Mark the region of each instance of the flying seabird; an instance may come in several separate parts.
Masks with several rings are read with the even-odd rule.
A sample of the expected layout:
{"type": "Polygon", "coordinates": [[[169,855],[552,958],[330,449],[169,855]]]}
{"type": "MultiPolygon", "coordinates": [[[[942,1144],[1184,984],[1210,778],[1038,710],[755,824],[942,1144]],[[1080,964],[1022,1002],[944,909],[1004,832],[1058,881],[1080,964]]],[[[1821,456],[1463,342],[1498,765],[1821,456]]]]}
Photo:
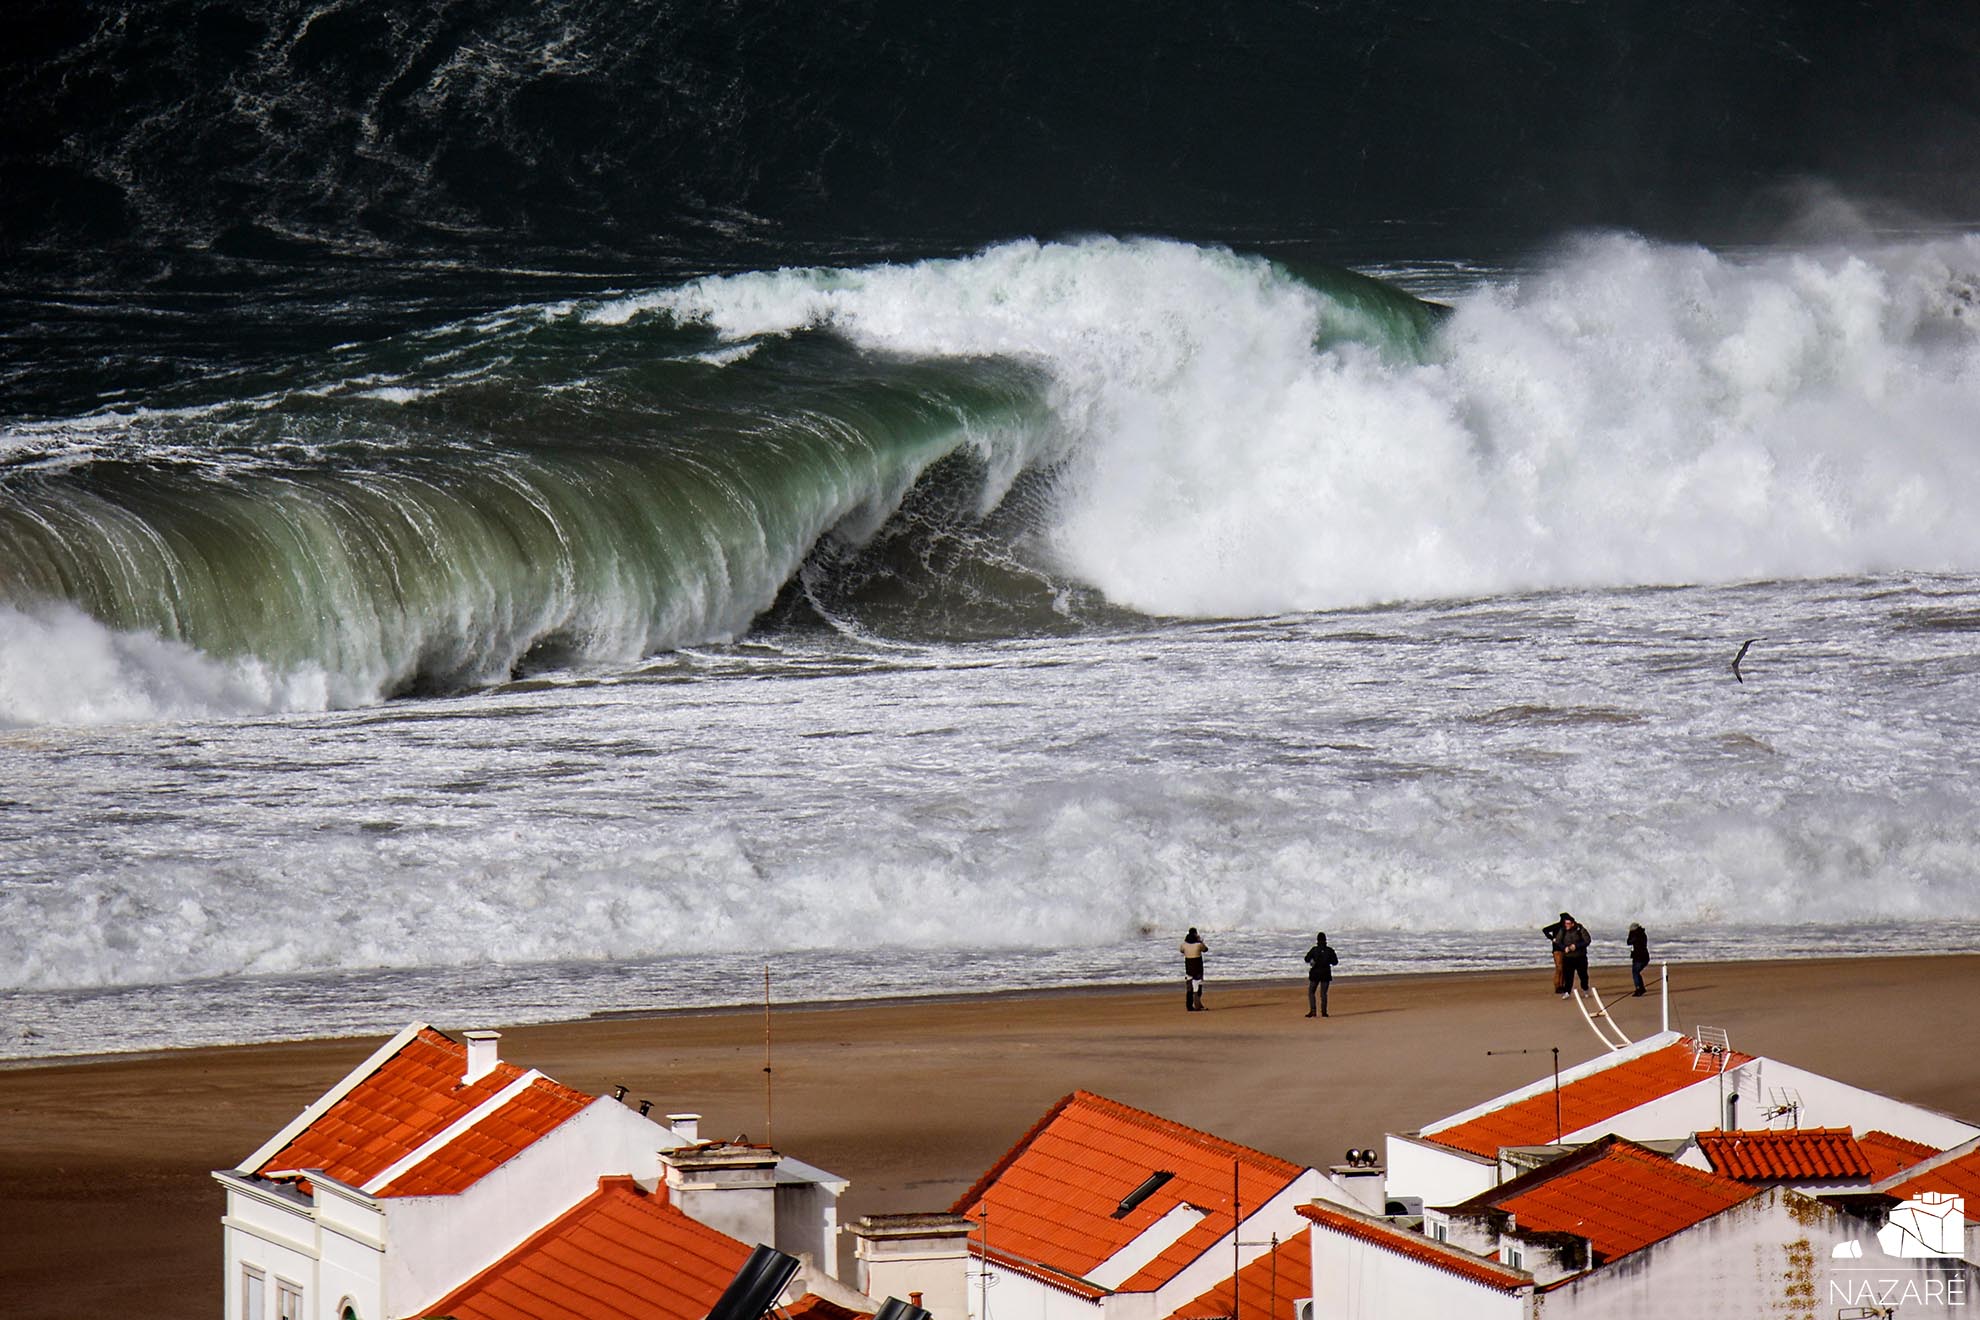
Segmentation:
{"type": "Polygon", "coordinates": [[[1733,660],[1731,665],[1731,669],[1737,681],[1743,683],[1743,677],[1740,669],[1740,665],[1748,650],[1759,638],[1751,638],[1743,642],[1733,660]]]}

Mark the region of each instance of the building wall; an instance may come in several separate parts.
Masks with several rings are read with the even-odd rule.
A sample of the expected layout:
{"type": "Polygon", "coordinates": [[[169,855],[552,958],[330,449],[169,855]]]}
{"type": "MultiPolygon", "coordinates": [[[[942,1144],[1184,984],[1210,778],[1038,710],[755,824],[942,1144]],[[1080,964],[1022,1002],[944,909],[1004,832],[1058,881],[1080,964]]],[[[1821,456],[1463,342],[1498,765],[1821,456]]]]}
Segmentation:
{"type": "Polygon", "coordinates": [[[1384,1141],[1388,1197],[1420,1197],[1425,1207],[1456,1205],[1497,1185],[1498,1166],[1495,1160],[1478,1160],[1466,1154],[1431,1146],[1415,1139],[1389,1134],[1384,1141]]]}
{"type": "MultiPolygon", "coordinates": [[[[1307,1227],[1308,1221],[1298,1214],[1298,1207],[1318,1199],[1346,1204],[1351,1203],[1343,1192],[1318,1170],[1306,1169],[1277,1195],[1248,1215],[1237,1228],[1238,1247],[1234,1258],[1231,1233],[1224,1235],[1172,1279],[1152,1294],[1152,1316],[1159,1320],[1233,1276],[1234,1260],[1238,1269],[1267,1253],[1274,1234],[1280,1243],[1289,1240],[1307,1227]]],[[[1118,1308],[1112,1300],[1108,1306],[1110,1320],[1118,1308]]]]}
{"type": "Polygon", "coordinates": [[[1763,1112],[1780,1090],[1791,1089],[1800,1095],[1803,1106],[1794,1122],[1801,1127],[1850,1127],[1858,1133],[1878,1129],[1944,1149],[1980,1134],[1973,1124],[1770,1059],[1759,1059],[1726,1071],[1722,1085],[1717,1074],[1701,1074],[1700,1082],[1567,1135],[1567,1141],[1589,1141],[1610,1133],[1636,1140],[1672,1139],[1723,1126],[1727,1117],[1722,1097],[1739,1096],[1735,1121],[1742,1128],[1789,1127],[1786,1115],[1770,1121],[1763,1112]]]}
{"type": "Polygon", "coordinates": [[[1523,1320],[1535,1314],[1528,1296],[1499,1292],[1376,1245],[1315,1224],[1312,1239],[1312,1288],[1314,1320],[1523,1320]]]}
{"type": "MultiPolygon", "coordinates": [[[[1903,1275],[1941,1278],[1963,1268],[1970,1277],[1973,1268],[1957,1262],[1891,1260],[1883,1256],[1868,1226],[1796,1192],[1775,1189],[1548,1293],[1541,1313],[1549,1320],[1667,1320],[1674,1315],[1829,1317],[1853,1304],[1849,1300],[1865,1281],[1903,1275]],[[1838,1259],[1832,1253],[1845,1240],[1860,1243],[1863,1257],[1838,1259]]],[[[1971,1277],[1960,1285],[1971,1304],[1971,1277]]],[[[1939,1313],[1927,1305],[1920,1314],[1939,1313]]]]}
{"type": "Polygon", "coordinates": [[[967,1301],[970,1320],[1099,1320],[1102,1310],[1099,1304],[1048,1286],[1010,1269],[992,1266],[990,1287],[981,1288],[982,1278],[976,1272],[980,1262],[972,1258],[967,1301]]]}
{"type": "Polygon", "coordinates": [[[662,1176],[657,1152],[683,1144],[671,1130],[610,1099],[599,1099],[460,1194],[445,1196],[383,1198],[388,1224],[384,1300],[393,1315],[415,1314],[476,1274],[596,1189],[600,1176],[627,1175],[652,1183],[662,1176]]]}
{"type": "Polygon", "coordinates": [[[362,1194],[330,1182],[317,1186],[315,1204],[299,1204],[276,1192],[227,1183],[227,1210],[223,1222],[223,1316],[228,1320],[245,1320],[245,1279],[248,1266],[260,1271],[263,1281],[262,1320],[276,1320],[278,1284],[286,1282],[301,1289],[304,1315],[312,1320],[338,1320],[344,1302],[355,1306],[362,1320],[384,1320],[380,1218],[362,1194]],[[318,1208],[327,1202],[331,1210],[326,1216],[318,1208]]]}

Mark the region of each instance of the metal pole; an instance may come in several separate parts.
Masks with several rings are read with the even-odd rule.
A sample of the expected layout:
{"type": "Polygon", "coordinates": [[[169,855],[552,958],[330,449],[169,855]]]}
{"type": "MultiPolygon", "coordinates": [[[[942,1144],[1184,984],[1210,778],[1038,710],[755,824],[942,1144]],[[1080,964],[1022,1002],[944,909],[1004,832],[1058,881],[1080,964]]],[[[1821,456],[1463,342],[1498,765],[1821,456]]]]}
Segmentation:
{"type": "Polygon", "coordinates": [[[1552,1050],[1557,1135],[1556,1144],[1561,1144],[1563,1139],[1560,1085],[1558,1060],[1559,1052],[1558,1046],[1554,1046],[1552,1050]]]}
{"type": "Polygon", "coordinates": [[[1662,1005],[1662,1029],[1665,1033],[1670,1031],[1670,1012],[1668,970],[1668,963],[1663,961],[1660,965],[1660,986],[1662,1005]]]}
{"type": "Polygon", "coordinates": [[[762,1070],[765,1076],[765,1094],[766,1116],[765,1124],[766,1144],[774,1147],[773,1105],[772,1088],[773,1082],[771,1060],[771,994],[770,967],[765,963],[764,970],[764,1030],[765,1062],[762,1070]]]}
{"type": "Polygon", "coordinates": [[[1232,1233],[1233,1241],[1233,1297],[1232,1320],[1241,1320],[1241,1303],[1238,1284],[1238,1274],[1240,1267],[1240,1242],[1242,1221],[1239,1178],[1240,1162],[1233,1158],[1233,1212],[1234,1220],[1232,1233]]]}

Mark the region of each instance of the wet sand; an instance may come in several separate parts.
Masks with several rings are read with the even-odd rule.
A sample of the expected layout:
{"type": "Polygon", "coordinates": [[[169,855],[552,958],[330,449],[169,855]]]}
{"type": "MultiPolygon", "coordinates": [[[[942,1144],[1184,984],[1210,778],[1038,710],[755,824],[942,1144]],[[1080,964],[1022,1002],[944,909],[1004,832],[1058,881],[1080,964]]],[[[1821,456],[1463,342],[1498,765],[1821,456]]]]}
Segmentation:
{"type": "MultiPolygon", "coordinates": [[[[840,1215],[943,1208],[1064,1093],[1081,1086],[1300,1162],[1319,1165],[1546,1074],[1556,1045],[1564,1067],[1601,1050],[1576,1011],[1550,994],[1549,971],[1337,980],[1330,1019],[1305,1020],[1303,981],[1223,986],[1212,967],[1204,1014],[1183,1013],[1179,988],[1082,991],[844,1006],[777,1007],[770,1018],[772,1086],[766,1097],[763,1009],[625,1016],[503,1030],[502,1055],[587,1091],[654,1100],[654,1113],[699,1111],[705,1137],[749,1136],[852,1179],[840,1215]]],[[[0,1069],[0,1289],[13,1320],[141,1310],[171,1320],[219,1313],[221,1192],[207,1172],[240,1161],[377,1045],[369,1039],[192,1050],[0,1069]]],[[[1734,1044],[1979,1122],[1980,1107],[1980,954],[1672,967],[1672,1026],[1723,1025],[1734,1044]]],[[[1659,1000],[1621,999],[1615,1017],[1633,1037],[1658,1029],[1659,1000]]],[[[447,1031],[499,1025],[436,1009],[431,1021],[447,1031]]],[[[1597,971],[1604,992],[1627,989],[1626,971],[1597,971]]]]}

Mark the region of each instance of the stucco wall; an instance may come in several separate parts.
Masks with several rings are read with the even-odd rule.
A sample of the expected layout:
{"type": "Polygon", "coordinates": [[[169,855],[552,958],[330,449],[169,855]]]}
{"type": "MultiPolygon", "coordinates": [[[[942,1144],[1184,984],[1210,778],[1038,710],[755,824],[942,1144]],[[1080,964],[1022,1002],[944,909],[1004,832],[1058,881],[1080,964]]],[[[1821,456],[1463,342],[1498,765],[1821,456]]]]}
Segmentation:
{"type": "Polygon", "coordinates": [[[1375,1245],[1316,1225],[1313,1233],[1312,1286],[1315,1320],[1519,1320],[1530,1314],[1528,1301],[1522,1296],[1496,1291],[1375,1245]]]}

